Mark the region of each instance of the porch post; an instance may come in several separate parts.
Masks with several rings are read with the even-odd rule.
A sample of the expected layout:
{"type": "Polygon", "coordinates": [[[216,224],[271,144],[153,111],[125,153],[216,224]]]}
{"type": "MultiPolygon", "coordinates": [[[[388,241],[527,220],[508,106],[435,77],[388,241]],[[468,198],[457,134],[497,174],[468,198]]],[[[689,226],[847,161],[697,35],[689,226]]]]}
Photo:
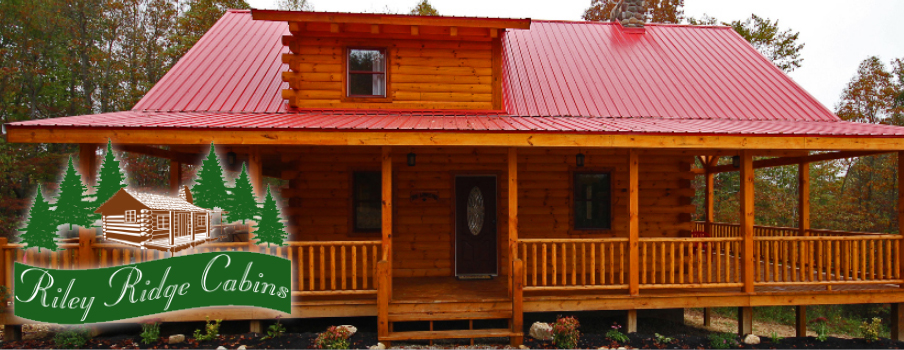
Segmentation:
{"type": "Polygon", "coordinates": [[[388,342],[382,340],[382,338],[388,336],[390,332],[390,325],[388,319],[388,311],[392,293],[392,270],[391,266],[392,258],[392,160],[390,147],[382,147],[381,165],[382,171],[381,175],[382,187],[381,198],[382,196],[382,215],[381,220],[382,230],[381,259],[377,264],[377,281],[376,286],[378,290],[377,298],[378,324],[378,340],[383,341],[385,345],[389,346],[388,342]]]}
{"type": "MultiPolygon", "coordinates": [[[[904,151],[898,153],[897,173],[898,177],[898,202],[897,206],[899,234],[904,235],[904,151]]],[[[900,276],[904,276],[904,241],[899,241],[898,246],[899,260],[902,266],[899,266],[900,272],[900,276]]],[[[899,286],[904,288],[904,282],[899,286]]]]}
{"type": "Polygon", "coordinates": [[[638,201],[639,197],[638,188],[638,171],[639,163],[637,149],[630,149],[628,159],[629,163],[628,180],[628,217],[629,269],[629,295],[639,295],[639,221],[638,215],[639,209],[638,201]]]}
{"type": "MultiPolygon", "coordinates": [[[[255,195],[259,200],[264,192],[263,185],[262,163],[260,149],[256,146],[252,146],[249,152],[248,169],[249,176],[255,195]]],[[[248,230],[248,235],[249,251],[256,252],[260,250],[259,246],[253,242],[254,234],[249,223],[248,230]]]]}
{"type": "Polygon", "coordinates": [[[175,160],[171,159],[170,162],[169,177],[169,181],[170,191],[174,194],[178,194],[181,181],[182,174],[181,169],[181,163],[175,160]]]}
{"type": "MultiPolygon", "coordinates": [[[[78,162],[79,172],[82,174],[85,184],[90,187],[95,185],[96,164],[96,144],[79,144],[79,164],[78,162]]],[[[96,231],[92,228],[79,227],[79,266],[83,269],[93,268],[96,262],[94,258],[96,256],[92,252],[92,247],[96,241],[96,231]]]]}
{"type": "Polygon", "coordinates": [[[753,255],[754,241],[754,174],[752,153],[746,150],[741,152],[740,183],[740,222],[739,233],[743,239],[743,246],[742,255],[743,259],[742,280],[744,284],[742,292],[754,294],[754,259],[753,255]]]}
{"type": "Polygon", "coordinates": [[[799,192],[798,207],[799,205],[799,236],[809,236],[810,222],[810,168],[809,163],[803,162],[799,164],[798,180],[799,192]]]}
{"type": "MultiPolygon", "coordinates": [[[[512,299],[512,316],[511,331],[514,333],[519,333],[523,331],[523,263],[517,254],[518,249],[518,175],[517,148],[508,148],[508,222],[509,244],[510,278],[509,283],[512,299]]],[[[515,347],[523,344],[523,337],[514,336],[510,338],[511,345],[515,347]]]]}
{"type": "Polygon", "coordinates": [[[714,194],[714,174],[708,171],[705,174],[705,199],[705,232],[710,236],[712,236],[712,225],[714,218],[714,204],[713,200],[714,194]]]}

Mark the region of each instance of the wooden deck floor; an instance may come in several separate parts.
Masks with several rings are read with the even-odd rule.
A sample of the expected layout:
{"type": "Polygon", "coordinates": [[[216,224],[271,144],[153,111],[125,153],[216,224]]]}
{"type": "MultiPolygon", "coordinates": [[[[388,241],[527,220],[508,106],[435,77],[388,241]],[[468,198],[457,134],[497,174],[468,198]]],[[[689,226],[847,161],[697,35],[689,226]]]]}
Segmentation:
{"type": "Polygon", "coordinates": [[[454,277],[393,278],[393,302],[399,303],[450,302],[495,302],[509,300],[507,286],[507,277],[503,276],[488,280],[458,280],[454,277]]]}

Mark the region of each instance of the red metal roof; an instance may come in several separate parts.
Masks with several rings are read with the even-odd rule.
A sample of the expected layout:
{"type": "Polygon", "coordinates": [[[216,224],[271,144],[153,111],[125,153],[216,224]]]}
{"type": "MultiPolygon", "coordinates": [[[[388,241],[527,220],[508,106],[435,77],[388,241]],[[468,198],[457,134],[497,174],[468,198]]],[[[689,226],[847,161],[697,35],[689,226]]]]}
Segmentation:
{"type": "Polygon", "coordinates": [[[848,122],[717,120],[689,120],[653,118],[557,117],[521,117],[506,115],[495,115],[422,111],[417,112],[405,111],[310,111],[302,113],[238,113],[125,111],[121,112],[28,121],[12,124],[11,127],[106,128],[117,129],[139,128],[180,129],[246,129],[355,131],[382,130],[386,131],[541,132],[597,133],[601,134],[634,133],[709,135],[722,134],[747,135],[842,136],[862,137],[867,136],[904,137],[904,128],[891,126],[848,122]]]}
{"type": "Polygon", "coordinates": [[[288,87],[281,80],[281,73],[287,69],[279,57],[288,50],[281,44],[281,37],[289,32],[286,23],[252,20],[249,11],[228,11],[131,111],[12,123],[9,127],[141,128],[262,128],[296,130],[437,130],[448,131],[699,134],[865,136],[904,137],[904,128],[843,122],[759,54],[730,28],[668,25],[648,25],[644,34],[627,34],[618,24],[581,22],[534,21],[530,30],[509,30],[503,35],[505,110],[496,115],[470,111],[382,111],[378,110],[288,111],[279,91],[288,87]]]}

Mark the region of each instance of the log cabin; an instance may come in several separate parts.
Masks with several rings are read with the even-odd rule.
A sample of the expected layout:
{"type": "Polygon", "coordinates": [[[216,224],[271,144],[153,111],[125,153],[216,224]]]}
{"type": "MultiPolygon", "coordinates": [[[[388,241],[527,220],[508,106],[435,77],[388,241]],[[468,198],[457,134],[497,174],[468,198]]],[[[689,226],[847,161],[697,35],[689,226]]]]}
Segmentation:
{"type": "Polygon", "coordinates": [[[181,187],[178,198],[150,193],[144,193],[122,188],[94,212],[102,215],[102,240],[133,246],[142,249],[153,249],[173,253],[202,244],[215,239],[209,234],[211,210],[193,205],[188,187],[181,187]]]}
{"type": "MultiPolygon", "coordinates": [[[[636,329],[637,310],[738,307],[740,334],[752,332],[752,306],[797,305],[799,332],[806,332],[806,304],[892,303],[892,337],[901,339],[903,291],[901,234],[826,231],[809,226],[809,163],[904,151],[904,128],[841,121],[728,27],[517,19],[250,10],[229,10],[132,110],[6,124],[8,142],[80,144],[80,170],[93,182],[97,147],[110,139],[120,150],[169,159],[172,191],[181,186],[181,164],[197,164],[211,142],[237,162],[246,162],[258,190],[265,176],[288,181],[280,191],[290,236],[287,246],[267,250],[250,243],[208,243],[194,251],[237,249],[280,255],[293,261],[293,308],[290,317],[376,316],[380,340],[509,337],[515,346],[524,339],[523,313],[627,309],[629,331],[636,329]],[[757,169],[795,164],[799,170],[799,226],[786,228],[755,226],[754,174],[757,169]],[[713,222],[713,175],[731,171],[740,172],[738,224],[713,222]],[[505,328],[432,330],[435,320],[507,320],[505,328]],[[692,222],[695,176],[705,177],[705,222],[692,222]],[[430,331],[394,331],[393,323],[429,322],[430,331]]],[[[2,279],[9,286],[12,261],[34,253],[28,261],[66,268],[104,266],[164,257],[162,252],[142,251],[96,238],[93,230],[83,230],[69,253],[35,253],[3,241],[2,279]]],[[[250,321],[253,332],[279,313],[256,309],[211,308],[162,314],[163,321],[202,320],[207,317],[250,321]]],[[[2,319],[12,337],[23,320],[5,313],[2,319]]]]}

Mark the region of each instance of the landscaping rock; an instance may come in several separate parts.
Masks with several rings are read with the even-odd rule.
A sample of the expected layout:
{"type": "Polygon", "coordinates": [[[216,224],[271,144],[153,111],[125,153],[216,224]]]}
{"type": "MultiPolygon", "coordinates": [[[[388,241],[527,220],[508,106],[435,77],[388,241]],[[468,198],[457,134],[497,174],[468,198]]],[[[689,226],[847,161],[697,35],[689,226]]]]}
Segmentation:
{"type": "Polygon", "coordinates": [[[519,345],[519,349],[530,349],[530,348],[522,344],[523,345],[519,345]]]}
{"type": "Polygon", "coordinates": [[[745,337],[743,341],[745,344],[752,345],[760,344],[761,338],[753,334],[750,334],[745,337]]]}
{"type": "Polygon", "coordinates": [[[245,345],[241,345],[235,350],[246,350],[246,346],[245,345]]]}
{"type": "Polygon", "coordinates": [[[168,340],[168,344],[176,344],[181,343],[185,341],[185,336],[182,334],[175,334],[170,336],[168,340]]]}
{"type": "Polygon", "coordinates": [[[336,328],[345,328],[348,332],[349,337],[353,335],[357,332],[357,328],[351,325],[341,325],[336,328]]]}
{"type": "Polygon", "coordinates": [[[368,347],[368,349],[373,350],[383,350],[387,348],[385,346],[382,342],[378,342],[377,345],[372,346],[368,347]]]}
{"type": "Polygon", "coordinates": [[[530,327],[529,335],[535,339],[540,340],[548,340],[552,339],[552,328],[549,324],[541,322],[536,322],[530,327]]]}
{"type": "Polygon", "coordinates": [[[216,350],[227,350],[227,348],[223,346],[218,346],[216,350]]]}

